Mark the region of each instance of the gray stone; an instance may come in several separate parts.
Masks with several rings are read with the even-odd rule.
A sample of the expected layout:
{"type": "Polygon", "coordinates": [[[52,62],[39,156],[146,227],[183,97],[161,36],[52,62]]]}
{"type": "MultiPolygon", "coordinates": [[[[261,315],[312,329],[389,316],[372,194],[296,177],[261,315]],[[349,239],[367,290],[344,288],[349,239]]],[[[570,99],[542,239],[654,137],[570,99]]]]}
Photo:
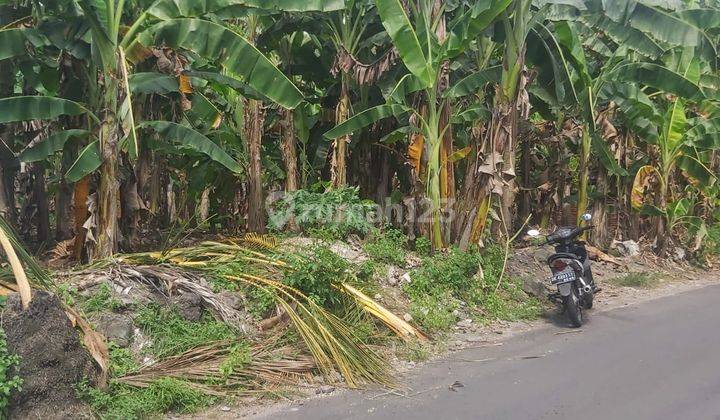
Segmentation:
{"type": "Polygon", "coordinates": [[[316,394],[329,394],[335,391],[336,388],[332,386],[328,385],[323,385],[316,389],[316,394]]]}
{"type": "Polygon", "coordinates": [[[673,251],[673,259],[677,262],[681,262],[685,260],[686,258],[686,252],[684,248],[679,247],[675,247],[673,251]]]}
{"type": "Polygon", "coordinates": [[[625,257],[631,257],[636,256],[640,254],[640,246],[636,241],[630,240],[624,241],[614,241],[611,245],[611,249],[615,250],[620,256],[625,257]]]}
{"type": "Polygon", "coordinates": [[[187,321],[192,322],[197,322],[201,319],[203,311],[203,301],[200,296],[192,293],[183,293],[183,294],[174,296],[171,300],[177,311],[180,316],[187,321]]]}
{"type": "Polygon", "coordinates": [[[413,319],[413,318],[410,313],[406,313],[403,315],[403,319],[407,322],[411,322],[413,319]]]}
{"type": "Polygon", "coordinates": [[[523,284],[522,289],[528,294],[540,298],[545,298],[548,293],[546,284],[546,280],[544,278],[540,279],[536,277],[527,277],[523,279],[523,284]]]}
{"type": "Polygon", "coordinates": [[[473,323],[472,319],[468,318],[465,319],[460,321],[456,323],[456,326],[459,328],[469,328],[471,327],[473,323]]]}
{"type": "Polygon", "coordinates": [[[120,347],[127,347],[131,345],[133,341],[133,336],[134,326],[131,318],[127,316],[113,313],[107,313],[101,315],[95,323],[97,330],[103,334],[107,339],[108,341],[112,341],[120,347]]]}

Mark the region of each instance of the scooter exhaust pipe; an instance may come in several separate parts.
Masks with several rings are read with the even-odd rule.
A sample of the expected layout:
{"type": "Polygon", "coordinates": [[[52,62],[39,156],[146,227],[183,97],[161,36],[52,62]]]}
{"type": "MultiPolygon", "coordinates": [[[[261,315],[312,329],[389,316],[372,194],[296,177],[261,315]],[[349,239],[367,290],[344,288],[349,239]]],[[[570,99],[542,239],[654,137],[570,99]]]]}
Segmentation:
{"type": "Polygon", "coordinates": [[[579,277],[579,279],[582,285],[582,288],[583,292],[588,293],[592,292],[592,287],[586,283],[582,277],[579,277]]]}

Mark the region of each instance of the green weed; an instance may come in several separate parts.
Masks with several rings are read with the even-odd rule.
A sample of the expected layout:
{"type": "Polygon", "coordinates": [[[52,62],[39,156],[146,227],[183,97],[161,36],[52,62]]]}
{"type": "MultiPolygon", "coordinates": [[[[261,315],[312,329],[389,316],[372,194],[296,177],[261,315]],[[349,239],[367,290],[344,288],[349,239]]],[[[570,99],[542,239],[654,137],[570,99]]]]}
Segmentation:
{"type": "Polygon", "coordinates": [[[153,340],[147,350],[156,357],[161,358],[181,353],[194,347],[214,341],[235,339],[236,335],[227,324],[215,320],[206,314],[200,322],[190,322],[185,320],[171,308],[163,308],[156,305],[149,305],[139,311],[135,318],[136,325],[153,340]]]}
{"type": "Polygon", "coordinates": [[[85,382],[80,383],[78,387],[78,395],[87,401],[100,418],[109,420],[142,419],[156,417],[167,412],[192,413],[213,403],[215,399],[194,388],[189,383],[173,378],[163,378],[155,381],[148,388],[137,388],[112,381],[108,390],[104,391],[91,387],[85,382]]]}
{"type": "Polygon", "coordinates": [[[20,362],[19,356],[10,354],[7,347],[5,332],[0,327],[0,418],[6,418],[9,400],[12,393],[20,390],[23,382],[22,378],[15,374],[17,368],[20,362]]]}
{"type": "Polygon", "coordinates": [[[122,302],[113,296],[113,292],[111,286],[107,283],[103,283],[98,286],[98,290],[94,294],[89,297],[82,303],[82,307],[85,313],[95,313],[107,310],[116,310],[122,307],[122,302]]]}
{"type": "Polygon", "coordinates": [[[400,266],[404,266],[407,253],[405,249],[408,239],[401,231],[394,229],[389,229],[385,231],[375,230],[370,240],[364,245],[364,249],[372,259],[385,263],[400,266]]]}
{"type": "Polygon", "coordinates": [[[653,288],[659,286],[660,278],[658,274],[654,273],[630,272],[630,273],[610,279],[609,282],[617,286],[639,288],[653,288]]]}

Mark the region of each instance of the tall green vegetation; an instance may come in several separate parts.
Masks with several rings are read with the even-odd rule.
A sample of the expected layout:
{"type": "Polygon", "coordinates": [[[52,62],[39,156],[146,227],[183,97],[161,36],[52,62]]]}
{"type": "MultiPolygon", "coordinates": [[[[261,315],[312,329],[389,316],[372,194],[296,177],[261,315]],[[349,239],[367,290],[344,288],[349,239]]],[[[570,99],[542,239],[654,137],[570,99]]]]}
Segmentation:
{"type": "MultiPolygon", "coordinates": [[[[660,253],[671,243],[702,243],[703,225],[717,207],[718,46],[720,7],[713,1],[659,3],[644,0],[596,1],[462,0],[448,3],[437,0],[335,0],[319,2],[234,0],[227,2],[159,0],[149,5],[135,2],[58,1],[49,4],[16,0],[0,4],[0,210],[24,236],[45,243],[72,239],[75,259],[91,259],[138,247],[142,230],[195,224],[226,231],[265,230],[267,194],[281,189],[291,193],[283,203],[304,197],[303,190],[320,180],[331,190],[358,187],[359,197],[394,206],[392,211],[378,213],[412,239],[426,237],[436,250],[455,244],[464,249],[484,243],[490,234],[499,239],[529,217],[534,224],[575,223],[578,214],[591,211],[603,227],[590,240],[604,247],[617,237],[640,239],[641,228],[647,225],[660,253]]],[[[298,231],[297,214],[291,214],[286,228],[298,231]]]]}

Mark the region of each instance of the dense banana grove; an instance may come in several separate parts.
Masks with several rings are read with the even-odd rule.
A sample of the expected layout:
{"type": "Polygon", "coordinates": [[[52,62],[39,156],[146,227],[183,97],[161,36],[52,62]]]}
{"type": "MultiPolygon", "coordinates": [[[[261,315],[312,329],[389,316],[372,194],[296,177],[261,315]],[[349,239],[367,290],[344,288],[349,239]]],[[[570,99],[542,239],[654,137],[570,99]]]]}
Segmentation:
{"type": "Polygon", "coordinates": [[[582,213],[591,212],[598,228],[588,240],[602,249],[616,239],[645,240],[661,255],[676,245],[697,252],[719,222],[720,75],[719,71],[720,3],[716,0],[255,0],[0,0],[0,213],[28,240],[47,250],[61,243],[75,259],[87,261],[158,244],[161,232],[202,229],[223,234],[302,229],[307,211],[323,213],[327,208],[304,209],[310,197],[325,197],[333,210],[327,219],[374,216],[373,223],[393,223],[412,238],[427,238],[435,249],[456,245],[462,248],[512,236],[520,227],[574,224],[582,213]],[[295,208],[279,223],[277,211],[295,208]]]}

